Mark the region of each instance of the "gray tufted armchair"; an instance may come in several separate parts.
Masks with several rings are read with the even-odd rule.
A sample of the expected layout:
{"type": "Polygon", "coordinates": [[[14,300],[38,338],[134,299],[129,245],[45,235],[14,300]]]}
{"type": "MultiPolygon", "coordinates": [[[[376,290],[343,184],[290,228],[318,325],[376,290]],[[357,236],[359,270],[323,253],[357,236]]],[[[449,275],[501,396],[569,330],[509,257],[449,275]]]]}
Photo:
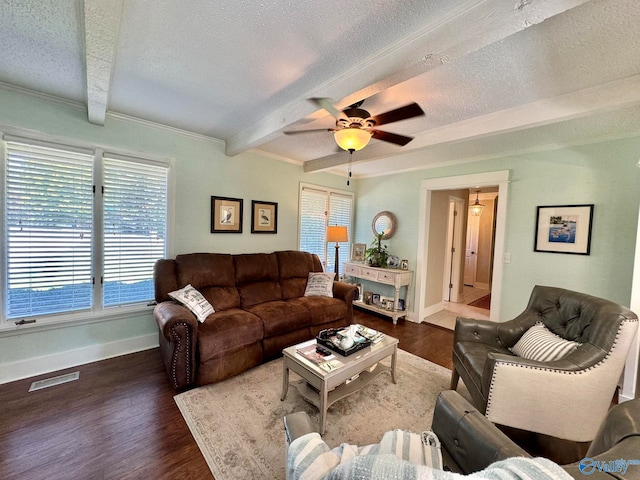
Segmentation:
{"type": "Polygon", "coordinates": [[[526,310],[514,319],[501,323],[463,318],[457,318],[454,337],[451,389],[456,390],[459,378],[463,379],[477,408],[490,420],[495,423],[577,442],[592,441],[609,408],[624,366],[628,351],[638,328],[638,317],[626,308],[604,299],[555,287],[535,286],[526,310]],[[527,330],[540,321],[552,332],[565,339],[580,342],[580,346],[564,358],[549,362],[530,360],[514,355],[510,350],[527,330]]]}

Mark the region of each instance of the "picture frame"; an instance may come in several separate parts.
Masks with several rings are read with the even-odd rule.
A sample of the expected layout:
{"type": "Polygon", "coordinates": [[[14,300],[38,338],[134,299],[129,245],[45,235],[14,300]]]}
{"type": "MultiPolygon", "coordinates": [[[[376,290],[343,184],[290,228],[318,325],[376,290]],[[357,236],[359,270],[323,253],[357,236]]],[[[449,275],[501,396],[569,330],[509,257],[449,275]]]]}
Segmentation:
{"type": "Polygon", "coordinates": [[[368,305],[371,305],[372,303],[372,299],[373,293],[368,291],[366,292],[364,292],[363,299],[364,303],[368,305]]]}
{"type": "Polygon", "coordinates": [[[211,233],[242,233],[243,225],[243,199],[215,196],[211,196],[211,233]]]}
{"type": "Polygon", "coordinates": [[[354,261],[360,262],[364,262],[365,258],[365,253],[367,246],[365,243],[353,243],[352,246],[351,260],[354,261]]]}
{"type": "Polygon", "coordinates": [[[590,255],[590,249],[594,204],[584,204],[580,205],[537,206],[535,242],[534,252],[560,253],[582,255],[590,255]]]}
{"type": "Polygon", "coordinates": [[[272,202],[253,200],[252,201],[251,233],[256,233],[277,234],[278,205],[276,202],[272,202]]]}
{"type": "Polygon", "coordinates": [[[372,304],[378,306],[380,303],[380,295],[375,293],[373,293],[372,296],[372,304]]]}
{"type": "Polygon", "coordinates": [[[358,290],[358,296],[357,300],[362,301],[363,299],[363,285],[359,283],[355,285],[356,286],[358,290]]]}

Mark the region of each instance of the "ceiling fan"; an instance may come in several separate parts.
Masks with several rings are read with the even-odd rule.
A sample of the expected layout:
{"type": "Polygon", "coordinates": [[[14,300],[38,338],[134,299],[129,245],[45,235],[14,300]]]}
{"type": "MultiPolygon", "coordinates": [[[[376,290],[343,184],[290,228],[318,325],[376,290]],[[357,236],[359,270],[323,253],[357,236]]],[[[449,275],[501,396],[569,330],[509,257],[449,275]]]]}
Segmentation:
{"type": "Polygon", "coordinates": [[[415,102],[404,106],[372,117],[369,112],[361,108],[363,100],[352,105],[342,111],[338,111],[328,98],[312,98],[311,101],[331,114],[336,120],[335,127],[331,128],[286,131],[282,133],[289,134],[307,133],[321,131],[333,132],[337,144],[344,150],[351,152],[364,148],[372,138],[402,146],[410,142],[414,138],[380,130],[375,127],[424,115],[423,109],[415,102]]]}

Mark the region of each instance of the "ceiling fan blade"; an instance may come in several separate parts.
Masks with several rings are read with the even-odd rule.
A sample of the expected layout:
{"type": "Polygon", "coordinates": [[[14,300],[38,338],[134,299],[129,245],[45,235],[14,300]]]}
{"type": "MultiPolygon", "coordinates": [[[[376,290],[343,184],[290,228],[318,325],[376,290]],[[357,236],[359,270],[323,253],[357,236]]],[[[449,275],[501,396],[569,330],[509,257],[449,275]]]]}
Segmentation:
{"type": "Polygon", "coordinates": [[[337,129],[333,128],[321,128],[319,129],[298,130],[283,131],[283,133],[288,135],[293,134],[307,133],[324,132],[333,132],[337,129]]]}
{"type": "Polygon", "coordinates": [[[388,132],[379,130],[371,130],[372,137],[379,140],[392,143],[403,146],[410,142],[414,137],[410,137],[388,132]]]}
{"type": "Polygon", "coordinates": [[[325,110],[331,114],[334,118],[339,119],[341,114],[341,112],[336,109],[329,98],[318,97],[309,99],[319,107],[325,110]]]}
{"type": "Polygon", "coordinates": [[[424,115],[424,112],[416,102],[404,106],[372,117],[375,122],[376,126],[387,124],[407,119],[419,116],[424,115]]]}

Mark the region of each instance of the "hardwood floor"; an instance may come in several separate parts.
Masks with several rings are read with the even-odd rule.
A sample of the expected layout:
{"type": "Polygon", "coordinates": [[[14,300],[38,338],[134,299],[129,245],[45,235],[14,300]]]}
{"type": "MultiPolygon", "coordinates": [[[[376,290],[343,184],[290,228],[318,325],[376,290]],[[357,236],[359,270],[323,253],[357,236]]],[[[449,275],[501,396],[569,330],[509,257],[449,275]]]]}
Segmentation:
{"type": "MultiPolygon", "coordinates": [[[[0,478],[4,480],[76,479],[89,480],[124,479],[213,479],[211,473],[173,399],[176,392],[170,386],[158,350],[153,349],[0,386],[0,478]],[[80,371],[79,380],[29,393],[28,389],[32,381],[74,371],[80,371]]],[[[400,348],[451,369],[452,331],[438,327],[401,320],[394,326],[390,320],[357,311],[354,321],[384,332],[400,339],[400,348]]]]}

